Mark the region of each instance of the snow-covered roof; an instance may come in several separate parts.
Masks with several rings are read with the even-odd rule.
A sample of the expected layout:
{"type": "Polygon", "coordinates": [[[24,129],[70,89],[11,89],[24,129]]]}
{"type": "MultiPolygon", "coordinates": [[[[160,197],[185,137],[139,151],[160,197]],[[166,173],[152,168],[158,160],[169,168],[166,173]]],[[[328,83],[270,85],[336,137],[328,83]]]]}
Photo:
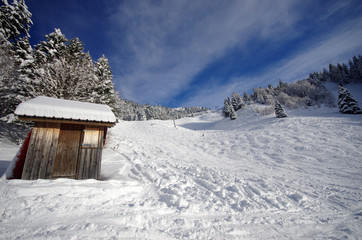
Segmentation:
{"type": "Polygon", "coordinates": [[[110,107],[106,105],[67,100],[53,98],[42,96],[40,96],[33,99],[24,102],[18,105],[14,113],[19,116],[33,117],[50,118],[69,120],[84,121],[91,121],[109,123],[116,123],[116,118],[112,111],[110,107]]]}

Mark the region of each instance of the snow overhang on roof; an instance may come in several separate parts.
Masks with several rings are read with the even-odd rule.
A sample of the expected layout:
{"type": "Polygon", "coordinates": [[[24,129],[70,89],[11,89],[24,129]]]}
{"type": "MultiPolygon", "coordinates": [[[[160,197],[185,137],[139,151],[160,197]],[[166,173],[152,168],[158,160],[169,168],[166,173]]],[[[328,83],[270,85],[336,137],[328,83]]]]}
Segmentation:
{"type": "Polygon", "coordinates": [[[110,107],[106,105],[90,103],[59,99],[42,96],[40,96],[33,99],[24,102],[18,105],[14,113],[19,116],[38,118],[63,119],[65,120],[80,121],[110,123],[114,124],[116,122],[116,118],[112,111],[110,107]]]}

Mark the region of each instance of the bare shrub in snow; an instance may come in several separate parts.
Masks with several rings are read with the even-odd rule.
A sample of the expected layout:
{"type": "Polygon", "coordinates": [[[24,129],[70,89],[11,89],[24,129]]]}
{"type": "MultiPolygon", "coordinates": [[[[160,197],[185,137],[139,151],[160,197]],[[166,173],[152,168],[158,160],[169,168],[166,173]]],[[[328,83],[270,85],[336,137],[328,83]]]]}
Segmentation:
{"type": "Polygon", "coordinates": [[[278,95],[277,99],[280,103],[286,106],[291,109],[295,109],[302,106],[305,106],[303,99],[299,97],[294,96],[290,96],[287,94],[283,92],[282,92],[278,95]]]}
{"type": "Polygon", "coordinates": [[[268,106],[261,106],[256,105],[253,107],[253,111],[262,115],[270,115],[274,113],[274,107],[272,106],[266,105],[268,106]]]}

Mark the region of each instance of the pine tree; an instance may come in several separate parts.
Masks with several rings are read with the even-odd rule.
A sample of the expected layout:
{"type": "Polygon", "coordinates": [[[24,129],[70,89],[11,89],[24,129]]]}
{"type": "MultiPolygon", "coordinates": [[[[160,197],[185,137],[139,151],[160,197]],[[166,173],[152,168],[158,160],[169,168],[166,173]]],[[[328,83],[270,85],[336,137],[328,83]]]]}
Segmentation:
{"type": "Polygon", "coordinates": [[[67,48],[66,44],[68,40],[62,33],[60,29],[55,29],[55,31],[45,36],[47,40],[46,41],[42,41],[37,45],[35,47],[35,57],[38,63],[40,64],[49,63],[60,58],[60,56],[63,56],[67,48]]]}
{"type": "Polygon", "coordinates": [[[38,94],[44,95],[49,97],[62,98],[62,81],[66,81],[66,79],[62,79],[58,77],[63,75],[69,71],[68,69],[64,69],[67,64],[66,59],[60,57],[65,56],[66,50],[66,42],[68,41],[59,29],[55,29],[55,31],[45,36],[47,40],[41,42],[35,46],[34,55],[36,68],[35,73],[37,77],[40,81],[40,93],[38,94]]]}
{"type": "Polygon", "coordinates": [[[230,117],[231,120],[233,120],[237,118],[237,115],[232,105],[230,98],[228,96],[228,98],[224,100],[224,108],[223,112],[225,117],[230,117]]]}
{"type": "Polygon", "coordinates": [[[18,74],[18,80],[21,85],[20,91],[25,100],[30,99],[28,98],[33,98],[38,95],[37,93],[39,90],[39,80],[36,79],[35,72],[35,61],[33,55],[33,50],[29,42],[28,36],[23,38],[16,43],[15,56],[15,62],[18,74]]]}
{"type": "Polygon", "coordinates": [[[237,111],[242,108],[245,104],[245,103],[239,93],[235,92],[233,92],[232,95],[232,105],[235,111],[237,111]]]}
{"type": "Polygon", "coordinates": [[[362,112],[358,105],[357,101],[354,99],[348,90],[340,85],[338,87],[338,105],[341,113],[346,114],[361,114],[362,112]]]}
{"type": "Polygon", "coordinates": [[[58,58],[60,52],[65,52],[66,45],[65,44],[67,40],[61,33],[60,30],[45,36],[47,39],[47,41],[41,41],[37,46],[36,44],[34,53],[36,66],[36,76],[40,79],[41,85],[41,94],[46,96],[53,97],[60,97],[57,91],[61,90],[59,85],[55,79],[53,75],[60,74],[60,70],[58,65],[61,65],[61,61],[58,58]],[[61,39],[57,33],[60,33],[61,39]]]}
{"type": "Polygon", "coordinates": [[[250,97],[245,91],[243,94],[243,99],[244,103],[246,103],[250,101],[250,97]]]}
{"type": "Polygon", "coordinates": [[[232,108],[231,107],[230,119],[233,120],[237,119],[237,115],[236,111],[232,108]]]}
{"type": "MultiPolygon", "coordinates": [[[[357,66],[359,72],[360,78],[361,76],[360,80],[361,82],[362,78],[362,55],[359,55],[358,61],[354,64],[357,66]]],[[[357,60],[357,57],[356,58],[357,60]]],[[[354,60],[355,62],[355,59],[354,60]]]]}
{"type": "Polygon", "coordinates": [[[284,110],[278,100],[276,100],[275,103],[275,113],[277,118],[282,118],[287,117],[287,116],[284,110]]]}
{"type": "Polygon", "coordinates": [[[349,60],[349,73],[351,78],[353,82],[362,82],[362,61],[360,61],[355,55],[352,60],[349,60]]]}
{"type": "Polygon", "coordinates": [[[28,86],[27,81],[25,77],[27,69],[31,60],[27,52],[30,45],[27,40],[29,36],[28,32],[32,23],[31,19],[31,14],[28,10],[24,0],[14,1],[10,5],[6,0],[2,0],[0,7],[0,88],[0,115],[3,116],[13,112],[15,108],[27,95],[25,90],[28,86]],[[26,36],[23,38],[20,36],[26,36]]]}
{"type": "Polygon", "coordinates": [[[352,81],[356,82],[362,77],[359,74],[358,67],[358,63],[356,66],[355,63],[351,60],[349,60],[349,73],[351,77],[352,81]]]}
{"type": "Polygon", "coordinates": [[[341,73],[335,65],[329,64],[329,72],[330,80],[333,82],[338,83],[342,83],[342,78],[341,73]]]}
{"type": "Polygon", "coordinates": [[[15,79],[16,75],[15,62],[14,57],[14,53],[12,49],[12,44],[8,40],[4,38],[4,36],[0,30],[0,116],[3,117],[11,112],[11,99],[10,95],[13,83],[13,79],[15,79]]]}
{"type": "Polygon", "coordinates": [[[345,83],[347,84],[351,82],[351,78],[350,77],[348,68],[346,64],[345,63],[341,64],[338,63],[337,66],[337,70],[338,68],[340,78],[340,82],[345,83]]]}
{"type": "Polygon", "coordinates": [[[69,41],[61,32],[59,29],[55,29],[55,31],[46,36],[47,41],[43,41],[35,47],[35,53],[37,68],[37,73],[41,81],[41,88],[42,94],[51,97],[90,102],[97,102],[100,98],[96,90],[98,82],[95,66],[89,54],[84,52],[83,43],[76,38],[69,41]]]}
{"type": "Polygon", "coordinates": [[[223,113],[225,117],[229,117],[231,112],[231,106],[229,102],[230,101],[229,97],[226,99],[224,99],[224,104],[223,113]]]}
{"type": "Polygon", "coordinates": [[[13,52],[14,52],[13,58],[14,70],[12,77],[7,82],[7,84],[3,86],[2,90],[1,99],[5,104],[7,106],[3,106],[3,114],[6,115],[14,112],[18,104],[29,99],[34,98],[37,94],[39,84],[35,77],[34,72],[34,60],[32,54],[32,49],[29,42],[28,38],[24,37],[15,43],[13,52]]]}
{"type": "Polygon", "coordinates": [[[5,38],[2,30],[0,27],[0,87],[6,85],[8,80],[11,79],[12,75],[14,71],[14,53],[12,48],[12,44],[5,38]]]}
{"type": "Polygon", "coordinates": [[[322,73],[321,74],[320,80],[323,82],[330,82],[331,78],[330,80],[330,75],[328,70],[324,68],[322,73]]]}
{"type": "Polygon", "coordinates": [[[30,37],[29,33],[30,26],[32,23],[31,16],[33,15],[29,12],[24,0],[14,0],[12,4],[8,4],[8,0],[1,0],[0,13],[0,28],[3,29],[3,34],[5,38],[10,40],[14,42],[23,36],[30,37]]]}
{"type": "Polygon", "coordinates": [[[102,57],[98,59],[98,62],[96,62],[96,75],[98,79],[97,87],[96,90],[98,94],[98,95],[102,97],[99,99],[99,103],[105,104],[109,106],[113,109],[115,106],[117,96],[114,90],[114,86],[112,81],[113,77],[112,72],[108,60],[103,54],[102,57]]]}

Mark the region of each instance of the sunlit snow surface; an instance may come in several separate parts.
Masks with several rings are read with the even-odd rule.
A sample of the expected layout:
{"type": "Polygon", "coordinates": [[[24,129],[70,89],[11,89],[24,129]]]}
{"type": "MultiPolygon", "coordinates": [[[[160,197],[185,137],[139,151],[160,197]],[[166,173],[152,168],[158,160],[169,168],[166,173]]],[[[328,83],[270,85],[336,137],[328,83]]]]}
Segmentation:
{"type": "Polygon", "coordinates": [[[40,96],[33,99],[24,102],[18,105],[15,111],[16,115],[32,117],[42,117],[49,118],[66,119],[73,120],[92,121],[109,122],[114,123],[116,119],[110,107],[106,105],[83,102],[68,100],[52,98],[43,96],[40,96]]]}
{"type": "MultiPolygon", "coordinates": [[[[102,171],[103,181],[89,180],[78,181],[65,179],[28,181],[0,179],[0,238],[9,239],[209,239],[357,239],[362,236],[362,115],[343,115],[338,113],[338,108],[322,108],[287,110],[288,118],[278,119],[273,115],[262,116],[250,110],[239,111],[237,120],[222,119],[217,112],[193,118],[176,120],[177,127],[170,121],[120,122],[110,130],[103,154],[102,171]]],[[[1,147],[1,155],[7,152],[6,147],[1,147]]]]}

